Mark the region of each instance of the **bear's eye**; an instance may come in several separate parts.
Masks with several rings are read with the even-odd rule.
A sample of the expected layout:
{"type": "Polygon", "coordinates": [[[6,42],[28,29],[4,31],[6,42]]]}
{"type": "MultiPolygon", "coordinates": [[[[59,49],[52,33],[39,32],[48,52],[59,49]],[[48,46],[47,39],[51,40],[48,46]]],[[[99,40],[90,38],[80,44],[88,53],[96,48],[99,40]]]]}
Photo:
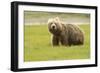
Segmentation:
{"type": "Polygon", "coordinates": [[[54,23],[49,23],[52,24],[54,23]]]}
{"type": "Polygon", "coordinates": [[[53,23],[56,25],[57,25],[57,23],[53,23]]]}

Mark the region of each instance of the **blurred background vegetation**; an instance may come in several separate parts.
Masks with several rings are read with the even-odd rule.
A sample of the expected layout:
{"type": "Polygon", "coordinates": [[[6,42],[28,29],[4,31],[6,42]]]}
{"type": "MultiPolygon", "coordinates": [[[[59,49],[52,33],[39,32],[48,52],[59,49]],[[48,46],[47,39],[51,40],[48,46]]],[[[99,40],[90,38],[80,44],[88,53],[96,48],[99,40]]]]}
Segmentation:
{"type": "Polygon", "coordinates": [[[66,23],[70,23],[79,24],[89,24],[90,22],[90,14],[76,13],[68,13],[54,12],[42,12],[38,11],[40,12],[34,11],[24,11],[24,19],[25,25],[34,25],[34,23],[37,24],[46,24],[49,18],[59,17],[61,20],[62,21],[66,23]]]}

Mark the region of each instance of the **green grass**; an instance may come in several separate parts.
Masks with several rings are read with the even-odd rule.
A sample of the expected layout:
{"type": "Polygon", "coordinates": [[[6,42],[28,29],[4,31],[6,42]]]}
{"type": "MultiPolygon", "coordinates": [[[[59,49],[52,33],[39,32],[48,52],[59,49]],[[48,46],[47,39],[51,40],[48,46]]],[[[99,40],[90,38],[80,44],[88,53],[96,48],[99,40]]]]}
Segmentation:
{"type": "Polygon", "coordinates": [[[26,25],[24,31],[25,29],[24,33],[24,37],[25,35],[24,40],[24,61],[28,62],[31,61],[41,61],[56,60],[67,60],[71,59],[69,60],[74,59],[86,59],[90,58],[90,26],[88,25],[80,25],[80,26],[83,30],[85,34],[85,41],[84,45],[78,46],[72,46],[68,47],[67,45],[67,47],[63,46],[53,47],[51,43],[51,35],[48,30],[47,25],[26,25]]]}

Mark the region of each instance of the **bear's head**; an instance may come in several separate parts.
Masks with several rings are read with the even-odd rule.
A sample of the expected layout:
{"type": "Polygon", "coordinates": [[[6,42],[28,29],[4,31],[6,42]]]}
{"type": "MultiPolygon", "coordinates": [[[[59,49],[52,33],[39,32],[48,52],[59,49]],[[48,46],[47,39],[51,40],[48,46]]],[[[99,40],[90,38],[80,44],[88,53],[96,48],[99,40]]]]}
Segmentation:
{"type": "Polygon", "coordinates": [[[60,20],[57,16],[56,18],[52,18],[48,20],[48,28],[50,32],[54,35],[60,35],[60,34],[62,30],[62,25],[60,20]]]}

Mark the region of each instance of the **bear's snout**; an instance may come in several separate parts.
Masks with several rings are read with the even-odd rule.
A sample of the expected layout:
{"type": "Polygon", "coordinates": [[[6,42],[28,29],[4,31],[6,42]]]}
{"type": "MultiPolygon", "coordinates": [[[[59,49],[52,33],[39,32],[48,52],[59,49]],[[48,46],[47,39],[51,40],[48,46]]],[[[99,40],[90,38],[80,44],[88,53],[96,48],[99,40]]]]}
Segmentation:
{"type": "Polygon", "coordinates": [[[53,29],[55,29],[55,26],[52,26],[53,29]]]}
{"type": "Polygon", "coordinates": [[[56,29],[56,25],[54,24],[52,24],[51,27],[51,29],[56,29]]]}

